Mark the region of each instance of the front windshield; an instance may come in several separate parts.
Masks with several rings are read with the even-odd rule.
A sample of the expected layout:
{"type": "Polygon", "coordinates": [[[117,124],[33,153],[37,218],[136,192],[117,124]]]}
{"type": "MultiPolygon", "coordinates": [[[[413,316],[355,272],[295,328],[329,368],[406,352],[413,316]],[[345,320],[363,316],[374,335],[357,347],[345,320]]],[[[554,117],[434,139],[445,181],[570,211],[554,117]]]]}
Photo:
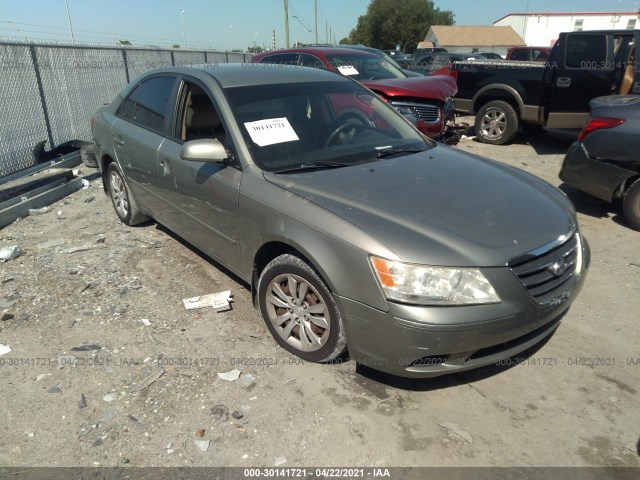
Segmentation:
{"type": "Polygon", "coordinates": [[[293,168],[315,165],[350,165],[377,160],[381,154],[391,151],[423,150],[434,146],[402,117],[377,96],[354,82],[345,81],[313,82],[235,87],[226,88],[225,91],[237,123],[255,163],[264,170],[278,172],[293,168]]]}
{"type": "Polygon", "coordinates": [[[406,78],[406,75],[401,70],[378,55],[370,55],[336,54],[334,55],[326,55],[327,60],[341,73],[359,81],[374,80],[380,80],[398,78],[406,78]]]}

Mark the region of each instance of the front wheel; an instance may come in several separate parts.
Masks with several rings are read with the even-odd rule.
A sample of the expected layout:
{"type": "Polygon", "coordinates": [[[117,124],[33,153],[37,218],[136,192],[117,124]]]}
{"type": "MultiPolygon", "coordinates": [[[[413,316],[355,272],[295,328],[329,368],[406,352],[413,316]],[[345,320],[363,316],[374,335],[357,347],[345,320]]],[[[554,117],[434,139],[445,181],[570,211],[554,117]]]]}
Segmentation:
{"type": "Polygon", "coordinates": [[[477,112],[475,123],[475,132],[477,137],[484,143],[498,145],[502,145],[511,141],[515,135],[518,129],[518,117],[516,111],[509,103],[500,100],[496,100],[487,103],[477,112]]]}
{"type": "Polygon", "coordinates": [[[316,362],[324,362],[334,360],[346,350],[346,338],[341,313],[332,295],[318,274],[301,258],[292,254],[284,254],[271,261],[262,271],[258,284],[258,299],[262,315],[272,335],[283,348],[305,360],[316,362]]]}
{"type": "Polygon", "coordinates": [[[640,179],[637,179],[631,186],[624,197],[623,204],[623,211],[625,219],[634,230],[640,231],[640,179]]]}

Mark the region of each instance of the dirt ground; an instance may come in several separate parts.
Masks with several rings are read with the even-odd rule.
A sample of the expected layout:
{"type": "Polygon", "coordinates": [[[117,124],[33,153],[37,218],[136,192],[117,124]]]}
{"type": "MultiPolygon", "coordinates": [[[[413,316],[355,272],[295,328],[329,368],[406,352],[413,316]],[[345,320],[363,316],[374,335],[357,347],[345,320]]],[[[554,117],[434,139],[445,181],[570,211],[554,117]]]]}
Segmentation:
{"type": "MultiPolygon", "coordinates": [[[[132,228],[120,224],[99,181],[51,206],[47,213],[27,217],[0,230],[0,248],[17,244],[25,253],[0,266],[0,343],[12,349],[0,357],[0,465],[5,466],[407,466],[601,466],[640,467],[640,328],[640,233],[628,229],[616,208],[574,191],[566,190],[576,205],[583,230],[592,248],[592,262],[585,287],[555,334],[520,362],[429,380],[404,380],[360,368],[350,361],[331,365],[307,364],[279,348],[251,303],[248,287],[154,222],[132,228]],[[231,289],[234,299],[232,311],[185,310],[181,299],[231,289]],[[238,381],[226,381],[217,375],[237,368],[243,373],[238,381]]],[[[518,136],[512,146],[494,147],[464,138],[459,149],[504,161],[560,186],[557,174],[572,135],[549,133],[518,136]]]]}

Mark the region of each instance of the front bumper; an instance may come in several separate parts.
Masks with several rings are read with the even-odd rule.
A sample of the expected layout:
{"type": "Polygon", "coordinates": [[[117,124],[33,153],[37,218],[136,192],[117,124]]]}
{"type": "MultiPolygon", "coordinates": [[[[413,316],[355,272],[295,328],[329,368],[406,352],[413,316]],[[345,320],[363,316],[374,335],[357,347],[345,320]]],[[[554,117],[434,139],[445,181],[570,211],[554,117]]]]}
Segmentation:
{"type": "Polygon", "coordinates": [[[590,260],[590,252],[587,242],[583,238],[583,269],[564,290],[559,301],[543,304],[537,303],[508,268],[483,270],[501,296],[502,303],[489,305],[429,307],[400,304],[389,302],[389,310],[384,312],[355,301],[337,296],[336,300],[341,307],[344,314],[350,357],[359,363],[374,369],[405,377],[433,377],[472,369],[492,364],[528,349],[553,333],[583,285],[590,260]]]}

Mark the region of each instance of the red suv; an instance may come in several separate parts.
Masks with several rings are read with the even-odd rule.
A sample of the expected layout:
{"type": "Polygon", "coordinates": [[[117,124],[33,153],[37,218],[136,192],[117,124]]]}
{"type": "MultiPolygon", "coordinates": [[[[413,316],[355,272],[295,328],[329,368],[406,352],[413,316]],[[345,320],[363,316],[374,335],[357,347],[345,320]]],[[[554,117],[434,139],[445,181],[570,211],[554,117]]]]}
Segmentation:
{"type": "MultiPolygon", "coordinates": [[[[417,128],[426,135],[436,140],[451,144],[456,144],[463,129],[455,124],[453,97],[457,91],[456,80],[451,76],[409,77],[401,70],[374,53],[355,49],[331,47],[300,47],[267,52],[253,57],[252,63],[304,66],[325,69],[350,77],[358,81],[388,102],[401,114],[415,117],[417,128]]],[[[375,119],[358,119],[367,123],[375,122],[375,119]]]]}

